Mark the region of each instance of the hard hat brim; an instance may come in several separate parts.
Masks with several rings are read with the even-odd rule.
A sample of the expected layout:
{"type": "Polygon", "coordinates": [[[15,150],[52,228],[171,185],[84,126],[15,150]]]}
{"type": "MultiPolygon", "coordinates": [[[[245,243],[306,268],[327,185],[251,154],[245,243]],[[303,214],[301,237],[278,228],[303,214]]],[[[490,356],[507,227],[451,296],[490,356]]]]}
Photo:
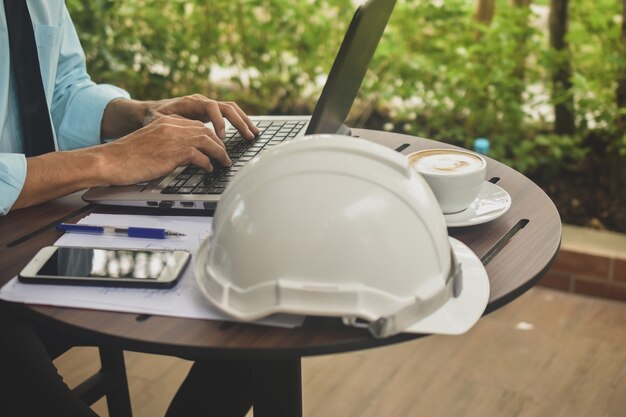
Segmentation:
{"type": "Polygon", "coordinates": [[[461,266],[463,274],[463,281],[461,294],[457,298],[452,297],[435,312],[407,328],[404,332],[408,333],[431,334],[444,334],[455,335],[465,333],[479,320],[485,310],[489,299],[490,289],[488,275],[481,261],[469,247],[456,239],[450,237],[450,244],[461,266]]]}
{"type": "MultiPolygon", "coordinates": [[[[488,303],[490,291],[488,275],[481,261],[468,246],[453,238],[449,237],[450,245],[462,269],[462,290],[458,297],[452,297],[434,312],[418,321],[401,331],[402,333],[458,335],[466,332],[480,319],[488,303]]],[[[233,317],[237,317],[238,311],[229,308],[228,303],[221,303],[208,288],[208,280],[201,278],[203,269],[197,268],[195,272],[199,286],[204,294],[214,305],[233,317]]],[[[279,307],[278,309],[265,311],[263,317],[273,313],[283,313],[294,314],[279,307]]],[[[209,239],[204,242],[205,246],[209,243],[209,239]]],[[[259,320],[262,317],[254,317],[259,320]]],[[[202,253],[207,253],[205,249],[202,253]]]]}

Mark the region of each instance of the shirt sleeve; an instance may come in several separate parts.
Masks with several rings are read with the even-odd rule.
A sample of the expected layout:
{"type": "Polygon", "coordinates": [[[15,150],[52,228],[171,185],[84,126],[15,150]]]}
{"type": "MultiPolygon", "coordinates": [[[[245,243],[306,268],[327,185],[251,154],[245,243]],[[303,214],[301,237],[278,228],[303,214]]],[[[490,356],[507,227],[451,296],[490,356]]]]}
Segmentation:
{"type": "Polygon", "coordinates": [[[101,144],[100,134],[102,117],[107,104],[112,100],[120,98],[129,98],[129,94],[124,90],[108,84],[95,84],[90,78],[86,70],[85,57],[72,21],[66,8],[64,6],[63,31],[51,110],[60,151],[101,144]]]}
{"type": "Polygon", "coordinates": [[[6,215],[17,199],[21,191],[25,181],[27,163],[24,154],[8,153],[0,153],[0,215],[6,215]]]}

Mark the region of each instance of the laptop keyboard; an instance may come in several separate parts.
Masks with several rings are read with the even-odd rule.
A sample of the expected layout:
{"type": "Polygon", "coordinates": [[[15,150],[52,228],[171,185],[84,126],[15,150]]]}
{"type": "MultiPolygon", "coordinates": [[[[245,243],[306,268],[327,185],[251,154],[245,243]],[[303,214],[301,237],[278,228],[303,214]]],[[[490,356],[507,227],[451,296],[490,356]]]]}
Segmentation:
{"type": "Polygon", "coordinates": [[[242,137],[240,133],[234,129],[228,131],[224,143],[233,165],[226,167],[216,167],[212,173],[192,165],[186,166],[160,193],[165,194],[218,194],[222,193],[229,181],[238,171],[244,165],[262,151],[287,140],[293,139],[305,125],[306,121],[261,121],[257,123],[260,133],[255,140],[249,141],[242,137]]]}

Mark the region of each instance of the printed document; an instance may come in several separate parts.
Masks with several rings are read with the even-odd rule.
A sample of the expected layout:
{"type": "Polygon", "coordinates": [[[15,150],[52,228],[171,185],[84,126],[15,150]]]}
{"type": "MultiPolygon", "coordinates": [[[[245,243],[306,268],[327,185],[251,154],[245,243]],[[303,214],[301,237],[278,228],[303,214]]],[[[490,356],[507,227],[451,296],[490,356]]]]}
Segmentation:
{"type": "MultiPolygon", "coordinates": [[[[144,227],[163,228],[184,233],[185,237],[169,237],[165,239],[149,239],[75,233],[67,233],[57,240],[55,246],[148,249],[177,249],[189,251],[193,256],[190,263],[177,285],[170,289],[147,289],[112,287],[96,287],[36,284],[23,284],[15,277],[0,290],[0,298],[8,301],[47,305],[116,311],[202,319],[225,320],[232,320],[209,302],[200,291],[193,275],[193,263],[200,243],[210,235],[212,218],[206,217],[90,214],[78,222],[83,224],[125,227],[144,227]]],[[[277,315],[259,321],[256,323],[285,327],[296,327],[301,325],[305,318],[294,315],[277,315]]]]}

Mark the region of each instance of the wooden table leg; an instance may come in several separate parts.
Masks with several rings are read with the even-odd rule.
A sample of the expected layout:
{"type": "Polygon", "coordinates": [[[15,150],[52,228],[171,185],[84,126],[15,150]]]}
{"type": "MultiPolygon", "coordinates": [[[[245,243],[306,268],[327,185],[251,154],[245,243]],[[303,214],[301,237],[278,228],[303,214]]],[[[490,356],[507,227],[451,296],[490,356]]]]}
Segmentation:
{"type": "Polygon", "coordinates": [[[255,389],[253,411],[254,409],[254,417],[302,417],[302,394],[301,371],[301,358],[294,358],[275,360],[259,360],[255,365],[255,389]]]}
{"type": "Polygon", "coordinates": [[[99,347],[102,371],[105,382],[105,387],[108,410],[110,417],[132,417],[132,412],[124,360],[123,351],[119,349],[104,347],[99,347]]]}

